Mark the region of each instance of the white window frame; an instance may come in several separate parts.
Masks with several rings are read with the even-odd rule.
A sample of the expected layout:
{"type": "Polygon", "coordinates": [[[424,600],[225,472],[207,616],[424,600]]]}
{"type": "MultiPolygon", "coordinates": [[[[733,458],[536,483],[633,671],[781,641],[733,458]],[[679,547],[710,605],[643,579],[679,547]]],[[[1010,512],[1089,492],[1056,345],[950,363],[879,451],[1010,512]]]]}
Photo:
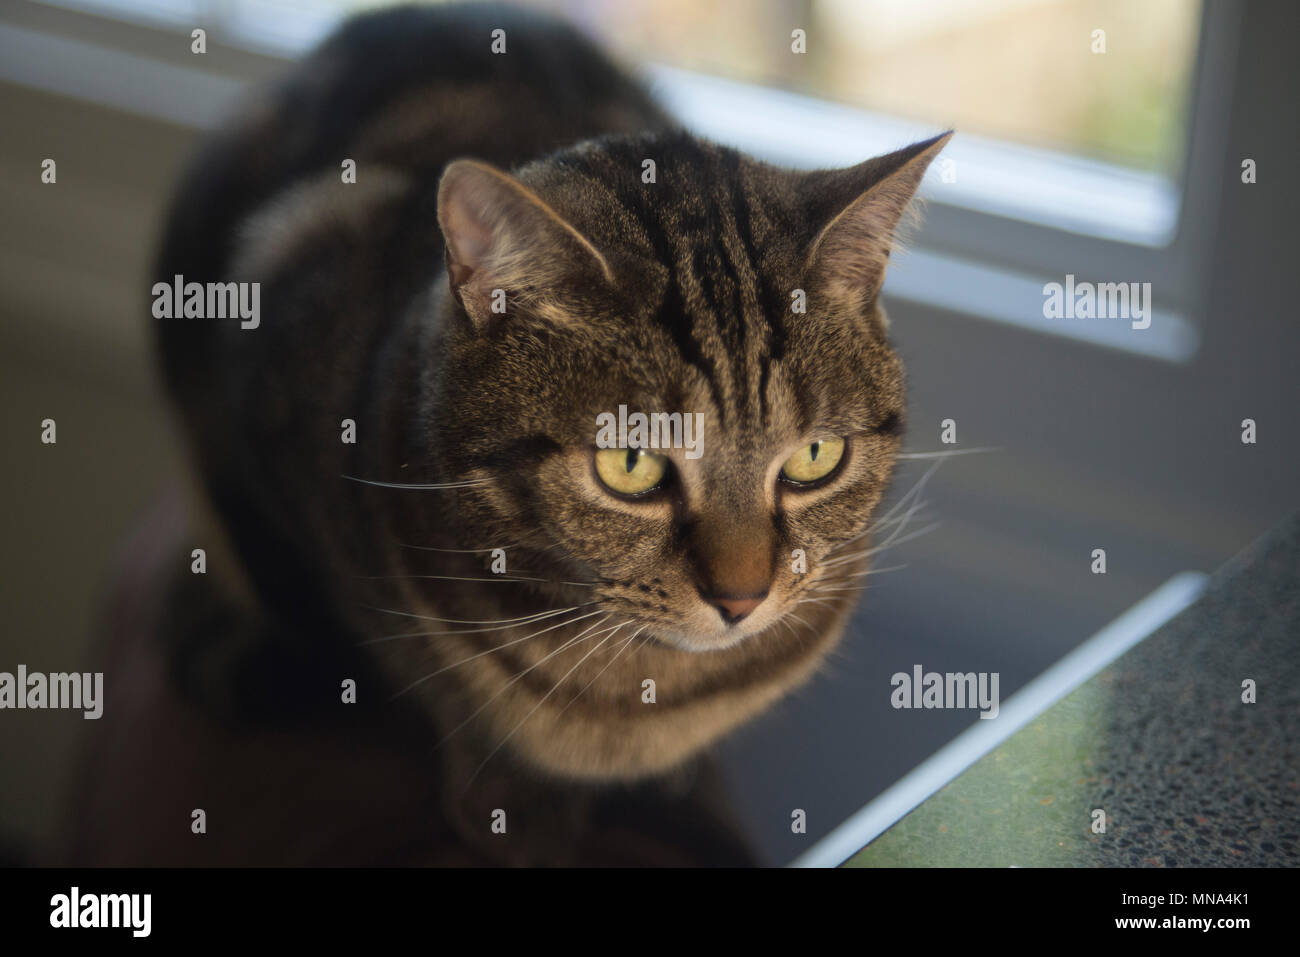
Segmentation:
{"type": "MultiPolygon", "coordinates": [[[[912,248],[892,265],[885,292],[890,301],[900,299],[1167,362],[1187,363],[1200,347],[1204,280],[1219,210],[1196,204],[1197,197],[1217,195],[1228,164],[1222,147],[1241,10],[1240,2],[1203,2],[1198,46],[1187,108],[1191,117],[1179,182],[1087,159],[960,133],[944,152],[955,164],[956,182],[943,182],[938,165],[926,177],[927,225],[912,248]],[[1150,282],[1154,307],[1150,329],[1133,330],[1123,321],[1045,319],[1043,286],[1069,275],[1097,282],[1150,282]]],[[[199,129],[211,128],[230,108],[249,80],[273,74],[330,30],[335,16],[260,5],[255,19],[241,3],[196,3],[180,0],[50,0],[20,4],[21,16],[0,21],[0,79],[199,129]],[[177,54],[181,45],[160,39],[199,26],[209,30],[208,41],[241,50],[242,75],[222,74],[177,54]],[[115,26],[111,36],[95,27],[107,20],[115,26]],[[77,61],[77,72],[60,68],[77,61]]],[[[844,166],[938,132],[933,128],[806,96],[652,64],[646,71],[652,89],[675,115],[700,134],[774,162],[801,168],[844,166]]]]}

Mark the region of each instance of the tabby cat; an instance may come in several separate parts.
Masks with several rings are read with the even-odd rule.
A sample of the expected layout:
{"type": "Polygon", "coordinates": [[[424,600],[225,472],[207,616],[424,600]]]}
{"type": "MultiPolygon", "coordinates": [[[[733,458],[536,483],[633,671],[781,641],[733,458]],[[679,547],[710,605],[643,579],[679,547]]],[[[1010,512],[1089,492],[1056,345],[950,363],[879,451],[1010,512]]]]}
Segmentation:
{"type": "MultiPolygon", "coordinates": [[[[446,796],[442,812],[486,837],[492,805],[541,788],[561,817],[575,813],[563,794],[634,793],[640,782],[675,782],[708,745],[808,679],[840,637],[869,564],[872,521],[896,462],[904,417],[903,375],[878,297],[894,232],[946,134],[846,169],[794,173],[683,132],[632,77],[561,21],[492,5],[373,12],[350,21],[231,126],[211,138],[179,189],[163,239],[158,281],[260,282],[261,324],[254,330],[220,319],[157,319],[162,366],[215,522],[192,543],[206,546],[209,575],[178,574],[164,624],[178,681],[189,697],[236,724],[338,712],[345,681],[360,699],[416,709],[446,796]],[[703,415],[699,457],[671,448],[596,448],[597,417],[620,409],[703,415]],[[492,52],[500,28],[507,52],[492,52]]],[[[558,838],[528,861],[566,860],[558,838]]]]}

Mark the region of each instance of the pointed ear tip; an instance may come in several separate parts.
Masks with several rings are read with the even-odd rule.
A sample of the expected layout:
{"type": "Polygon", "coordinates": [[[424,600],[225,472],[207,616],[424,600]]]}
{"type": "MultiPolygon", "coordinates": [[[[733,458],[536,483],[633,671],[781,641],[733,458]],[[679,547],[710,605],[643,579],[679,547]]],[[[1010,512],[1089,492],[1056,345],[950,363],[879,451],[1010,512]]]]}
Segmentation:
{"type": "Polygon", "coordinates": [[[955,134],[955,129],[949,129],[930,138],[922,143],[926,150],[936,152],[945,147],[955,134]]]}
{"type": "Polygon", "coordinates": [[[495,167],[483,161],[466,157],[460,157],[452,160],[446,164],[439,178],[439,195],[440,199],[445,196],[448,190],[469,180],[489,177],[500,178],[501,174],[495,167]]]}
{"type": "Polygon", "coordinates": [[[442,181],[461,175],[467,172],[475,165],[475,161],[464,157],[459,157],[451,160],[445,165],[440,177],[442,181]]]}
{"type": "Polygon", "coordinates": [[[438,182],[436,205],[436,215],[439,223],[445,230],[451,219],[460,219],[477,215],[474,211],[481,210],[483,197],[496,194],[498,183],[509,178],[489,163],[474,158],[463,157],[451,160],[444,168],[438,182]]]}
{"type": "Polygon", "coordinates": [[[439,177],[438,185],[437,204],[440,215],[454,190],[463,180],[470,171],[468,161],[461,159],[455,159],[447,164],[439,177]]]}

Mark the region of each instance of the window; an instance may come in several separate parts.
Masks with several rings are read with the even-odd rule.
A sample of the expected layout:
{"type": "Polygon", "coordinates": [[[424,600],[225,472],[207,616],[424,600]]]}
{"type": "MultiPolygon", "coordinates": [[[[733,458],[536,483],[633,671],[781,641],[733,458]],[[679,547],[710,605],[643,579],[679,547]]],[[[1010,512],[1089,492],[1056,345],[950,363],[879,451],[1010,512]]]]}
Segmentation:
{"type": "MultiPolygon", "coordinates": [[[[900,257],[890,275],[890,296],[1168,361],[1184,362],[1196,353],[1200,338],[1196,306],[1210,224],[1180,222],[1181,196],[1218,175],[1211,144],[1214,110],[1199,110],[1200,129],[1192,130],[1188,119],[1206,82],[1207,62],[1222,70],[1214,51],[1231,49],[1234,9],[1190,0],[942,0],[920,4],[904,0],[791,0],[760,4],[735,0],[700,5],[691,0],[523,0],[527,5],[563,12],[631,62],[644,64],[652,86],[673,112],[699,133],[772,161],[798,167],[848,165],[949,127],[960,131],[923,188],[932,224],[911,256],[900,257]],[[1095,281],[1148,279],[1157,305],[1151,327],[1131,336],[1114,325],[1056,323],[1042,316],[1042,288],[1071,274],[1095,281]],[[804,30],[811,56],[794,53],[794,30],[804,30]],[[965,287],[960,300],[944,299],[942,290],[965,287]]],[[[381,3],[355,0],[57,0],[57,4],[126,19],[184,27],[202,23],[214,40],[277,56],[298,55],[348,13],[381,3]]],[[[166,83],[135,84],[142,103],[165,98],[166,83]]],[[[220,109],[185,95],[194,117],[213,118],[220,109]]],[[[198,83],[225,97],[228,88],[207,78],[198,83]]],[[[89,98],[107,95],[86,77],[89,98]]],[[[178,79],[188,90],[197,84],[191,76],[178,79]]]]}

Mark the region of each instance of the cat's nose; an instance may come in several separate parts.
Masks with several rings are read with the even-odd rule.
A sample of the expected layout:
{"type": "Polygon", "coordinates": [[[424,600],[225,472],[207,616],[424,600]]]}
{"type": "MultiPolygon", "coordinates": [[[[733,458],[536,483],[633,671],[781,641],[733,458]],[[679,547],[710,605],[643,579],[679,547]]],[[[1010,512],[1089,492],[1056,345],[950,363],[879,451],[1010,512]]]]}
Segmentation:
{"type": "Polygon", "coordinates": [[[707,596],[707,600],[717,608],[725,621],[729,624],[734,624],[742,620],[757,608],[768,595],[765,590],[761,595],[739,596],[721,596],[717,595],[707,596]]]}

